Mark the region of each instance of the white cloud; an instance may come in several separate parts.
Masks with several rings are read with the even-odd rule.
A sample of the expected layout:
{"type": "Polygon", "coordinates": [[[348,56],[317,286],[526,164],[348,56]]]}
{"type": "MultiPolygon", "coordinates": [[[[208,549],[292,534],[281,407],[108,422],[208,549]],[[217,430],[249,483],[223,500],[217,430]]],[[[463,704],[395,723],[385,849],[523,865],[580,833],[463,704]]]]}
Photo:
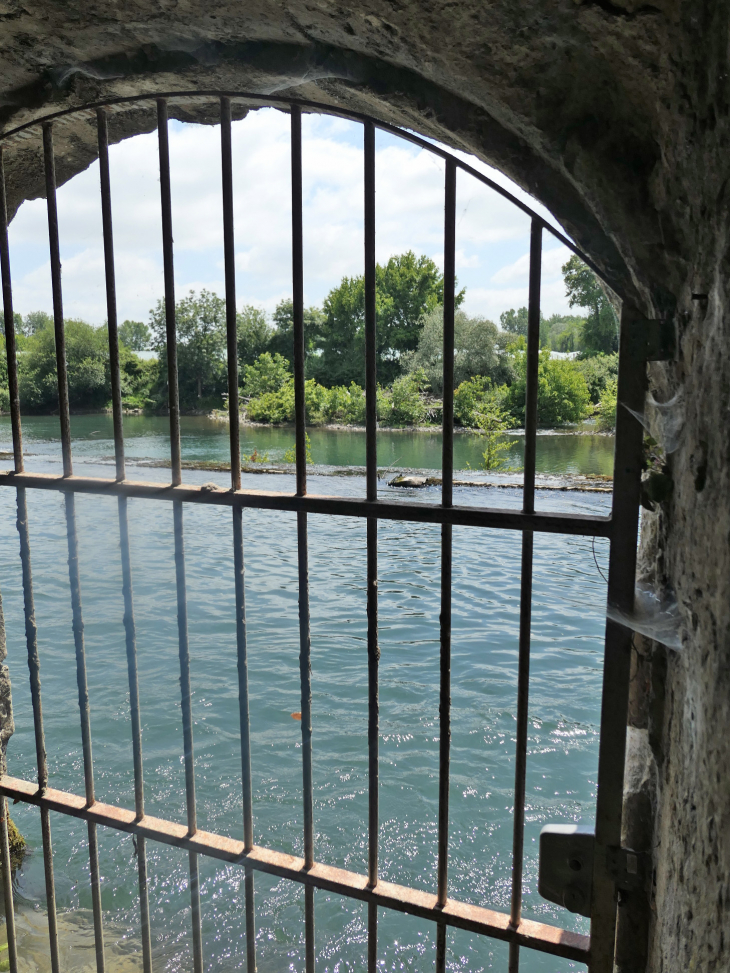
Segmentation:
{"type": "MultiPolygon", "coordinates": [[[[234,205],[238,304],[255,303],[269,310],[291,293],[291,225],[289,116],[274,110],[262,110],[233,125],[234,205]]],[[[339,119],[305,115],[303,122],[303,165],[305,276],[305,301],[318,304],[343,276],[363,273],[363,162],[361,126],[339,119]]],[[[119,318],[145,319],[163,291],[162,254],[157,134],[135,137],[110,148],[116,270],[119,318]]],[[[529,246],[529,218],[507,200],[461,171],[457,181],[457,265],[460,285],[467,287],[467,307],[475,313],[496,315],[505,308],[526,303],[526,253],[529,246]]],[[[220,169],[220,129],[213,126],[170,124],[171,181],[177,294],[204,286],[223,294],[222,201],[220,169]]],[[[429,254],[442,266],[444,164],[439,158],[384,133],[376,134],[376,254],[379,262],[408,249],[429,254]]],[[[99,323],[106,318],[98,162],[58,190],[65,313],[99,323]]],[[[51,310],[45,201],[38,200],[24,203],[10,228],[15,304],[21,314],[36,309],[51,310]]],[[[543,276],[546,285],[567,251],[562,247],[545,250],[543,276]]],[[[509,181],[482,164],[473,164],[504,185],[509,181]]],[[[545,299],[560,305],[560,297],[545,285],[545,299]]],[[[563,295],[561,309],[568,309],[563,295]]]]}

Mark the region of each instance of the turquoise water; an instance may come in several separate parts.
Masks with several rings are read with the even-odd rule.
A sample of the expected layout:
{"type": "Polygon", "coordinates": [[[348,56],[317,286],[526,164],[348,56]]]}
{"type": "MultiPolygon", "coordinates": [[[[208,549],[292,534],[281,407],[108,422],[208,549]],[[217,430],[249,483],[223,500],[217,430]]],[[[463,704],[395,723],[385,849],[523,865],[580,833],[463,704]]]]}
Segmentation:
{"type": "MultiPolygon", "coordinates": [[[[539,435],[537,442],[537,472],[555,474],[570,473],[611,475],[613,468],[613,436],[559,434],[539,435]]],[[[378,462],[381,467],[441,469],[441,436],[439,432],[428,433],[403,430],[378,433],[378,462]]],[[[310,428],[309,432],[313,463],[331,466],[365,466],[365,435],[363,430],[310,428]]],[[[182,421],[182,450],[184,459],[226,461],[230,459],[227,423],[200,417],[184,417],[182,421]]],[[[138,460],[169,459],[168,419],[162,417],[129,416],[124,418],[127,457],[138,460]]],[[[77,443],[75,448],[78,458],[114,457],[112,418],[107,415],[72,416],[72,430],[77,443]]],[[[247,426],[241,428],[241,449],[250,455],[255,449],[273,462],[282,460],[284,453],[294,445],[294,428],[256,427],[247,426]]],[[[39,457],[60,459],[57,417],[29,417],[23,420],[27,451],[39,457]]],[[[485,446],[481,438],[472,434],[457,434],[454,440],[455,469],[479,468],[485,446]]],[[[521,467],[523,462],[524,436],[505,437],[513,446],[503,454],[507,466],[521,467]]],[[[9,418],[0,416],[0,443],[11,449],[9,418]]],[[[27,467],[33,469],[34,456],[29,456],[27,467]]]]}
{"type": "MultiPolygon", "coordinates": [[[[509,907],[519,592],[520,538],[509,532],[454,528],[450,896],[503,910],[509,907]]],[[[588,922],[542,900],[537,893],[537,839],[543,823],[594,820],[605,586],[594,565],[590,539],[539,535],[535,540],[535,581],[526,817],[525,915],[585,932],[588,922]]],[[[381,877],[431,891],[435,888],[438,748],[439,529],[428,525],[380,524],[381,877]]],[[[313,683],[315,858],[364,873],[367,860],[367,675],[365,599],[365,524],[354,520],[309,516],[313,683]]],[[[244,512],[250,677],[255,841],[287,852],[302,853],[300,725],[290,714],[300,709],[295,517],[286,513],[244,512]]],[[[231,511],[192,505],[184,508],[199,828],[242,837],[231,511]]],[[[171,508],[160,501],[129,501],[140,677],[147,813],[185,821],[171,508]]],[[[132,764],[116,500],[79,496],[77,510],[97,799],[133,807],[132,764]]],[[[28,496],[50,785],[84,792],[62,498],[30,490],[28,496]]],[[[8,749],[9,773],[34,780],[34,751],[13,491],[0,492],[0,571],[16,727],[8,749]]],[[[180,971],[191,968],[187,854],[148,843],[155,970],[180,971]]],[[[243,886],[241,869],[201,859],[205,969],[228,972],[245,966],[243,886]]],[[[99,828],[104,919],[110,970],[141,968],[141,963],[121,966],[138,942],[135,859],[131,837],[99,828]]],[[[257,964],[261,973],[304,968],[304,895],[299,885],[256,874],[257,964]]],[[[361,971],[366,957],[366,907],[327,893],[315,892],[317,970],[361,971]]],[[[88,846],[84,823],[53,815],[58,909],[88,923],[88,846]]],[[[379,953],[383,971],[432,969],[436,931],[430,923],[380,910],[379,953]]],[[[33,849],[19,879],[20,910],[43,914],[44,894],[38,811],[18,804],[11,813],[33,849]]],[[[448,967],[454,971],[506,970],[507,947],[488,939],[450,930],[448,967]]],[[[77,472],[109,476],[105,417],[75,418],[77,472]]],[[[52,419],[25,424],[29,469],[59,470],[52,419]]],[[[224,459],[225,426],[217,438],[206,437],[205,419],[184,423],[184,456],[193,459],[224,459]]],[[[155,458],[165,447],[164,425],[127,419],[128,455],[155,458]]],[[[538,508],[606,512],[610,500],[603,495],[539,494],[538,508]]],[[[518,490],[458,488],[459,503],[519,505],[518,490]]],[[[364,479],[317,476],[309,477],[312,492],[362,496],[364,479]]],[[[544,973],[583,967],[523,950],[522,970],[544,973]]],[[[293,490],[290,476],[250,475],[244,487],[293,490]]],[[[414,502],[435,502],[438,490],[408,492],[414,502]]],[[[185,479],[202,484],[212,475],[192,470],[185,479]]],[[[597,559],[605,570],[605,541],[596,541],[597,559]]],[[[381,494],[396,499],[405,495],[381,482],[381,494]]],[[[130,475],[149,477],[149,470],[130,467],[130,475]]],[[[40,959],[26,969],[46,969],[40,959]]]]}

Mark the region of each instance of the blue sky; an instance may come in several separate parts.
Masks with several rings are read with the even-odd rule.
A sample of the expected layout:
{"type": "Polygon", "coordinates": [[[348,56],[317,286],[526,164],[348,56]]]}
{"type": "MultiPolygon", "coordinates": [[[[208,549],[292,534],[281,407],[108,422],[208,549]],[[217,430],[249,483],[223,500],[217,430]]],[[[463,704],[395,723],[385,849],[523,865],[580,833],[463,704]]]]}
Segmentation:
{"type": "MultiPolygon", "coordinates": [[[[289,116],[266,108],[233,125],[234,198],[238,305],[253,304],[271,312],[278,301],[291,295],[291,260],[289,116]]],[[[305,302],[318,305],[343,276],[363,273],[362,126],[326,116],[303,116],[305,302]]],[[[527,304],[529,219],[504,198],[461,171],[457,181],[457,276],[466,291],[465,311],[498,320],[501,311],[527,304]]],[[[163,290],[157,135],[138,136],[110,148],[119,319],[145,320],[163,290]]],[[[177,297],[204,287],[224,295],[219,127],[170,123],[170,139],[177,297]]],[[[410,248],[443,264],[443,162],[430,153],[380,131],[376,137],[376,246],[378,262],[410,248]]],[[[65,315],[101,324],[106,316],[98,162],[60,188],[58,196],[65,315]]],[[[52,310],[45,199],[24,202],[9,228],[15,309],[22,313],[52,310]]],[[[569,254],[565,247],[545,233],[543,248],[542,308],[545,314],[569,312],[560,269],[569,254]]],[[[555,223],[548,213],[502,175],[480,162],[469,160],[477,167],[555,223]]]]}

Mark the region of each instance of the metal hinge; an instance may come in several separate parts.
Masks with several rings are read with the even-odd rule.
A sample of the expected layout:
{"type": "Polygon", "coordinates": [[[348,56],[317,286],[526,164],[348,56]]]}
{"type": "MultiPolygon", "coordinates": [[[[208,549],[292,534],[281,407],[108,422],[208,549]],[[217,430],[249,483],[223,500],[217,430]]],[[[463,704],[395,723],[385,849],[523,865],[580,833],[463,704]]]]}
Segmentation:
{"type": "Polygon", "coordinates": [[[650,857],[645,853],[636,852],[630,849],[618,847],[608,847],[607,852],[607,869],[618,889],[626,891],[644,886],[650,857]]]}

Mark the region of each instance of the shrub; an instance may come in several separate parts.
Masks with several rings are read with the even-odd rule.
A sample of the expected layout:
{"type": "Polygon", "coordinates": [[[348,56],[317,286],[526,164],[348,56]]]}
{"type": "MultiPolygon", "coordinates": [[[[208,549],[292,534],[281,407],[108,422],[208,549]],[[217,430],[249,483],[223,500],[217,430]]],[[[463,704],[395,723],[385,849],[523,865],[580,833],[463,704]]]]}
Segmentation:
{"type": "Polygon", "coordinates": [[[609,382],[616,379],[618,372],[618,353],[587,357],[577,360],[576,365],[586,381],[591,402],[595,404],[599,402],[606,387],[609,382]]]}
{"type": "Polygon", "coordinates": [[[429,408],[423,394],[429,387],[425,372],[418,368],[415,372],[400,377],[395,380],[390,391],[381,396],[378,405],[378,418],[388,424],[398,426],[419,425],[425,422],[429,413],[429,408]]]}
{"type": "Polygon", "coordinates": [[[615,430],[617,402],[617,379],[612,379],[606,385],[600,400],[597,417],[597,426],[600,431],[610,431],[615,430]]]}
{"type": "Polygon", "coordinates": [[[278,392],[291,377],[289,363],[284,357],[277,353],[273,355],[268,352],[263,352],[253,364],[243,364],[243,390],[246,395],[253,397],[258,397],[267,393],[278,392]]]}
{"type": "Polygon", "coordinates": [[[511,448],[516,441],[503,441],[504,434],[509,426],[511,417],[507,412],[490,406],[488,410],[476,416],[477,425],[483,434],[486,447],[482,454],[482,469],[488,471],[497,470],[503,468],[505,461],[501,454],[511,448]]]}
{"type": "Polygon", "coordinates": [[[474,429],[479,425],[478,416],[494,410],[503,411],[507,392],[507,386],[494,386],[490,378],[478,376],[460,384],[455,390],[454,397],[454,408],[455,424],[474,429]]]}
{"type": "MultiPolygon", "coordinates": [[[[540,352],[538,370],[538,397],[537,412],[538,423],[543,426],[554,426],[579,421],[590,414],[590,398],[586,381],[574,362],[567,360],[551,360],[549,350],[540,352]]],[[[509,387],[506,402],[512,415],[520,424],[524,426],[526,379],[526,352],[516,348],[513,353],[517,377],[514,383],[509,387]]]]}

